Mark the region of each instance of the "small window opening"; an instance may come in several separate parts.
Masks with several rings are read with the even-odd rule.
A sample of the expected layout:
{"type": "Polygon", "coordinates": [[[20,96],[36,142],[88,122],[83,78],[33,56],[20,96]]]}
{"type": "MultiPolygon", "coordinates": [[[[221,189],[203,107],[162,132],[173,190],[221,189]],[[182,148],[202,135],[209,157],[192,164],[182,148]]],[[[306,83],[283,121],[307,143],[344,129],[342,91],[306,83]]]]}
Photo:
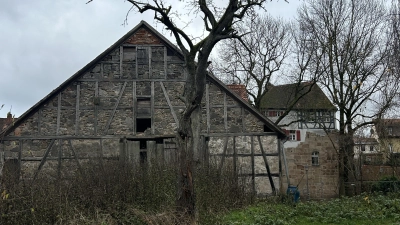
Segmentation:
{"type": "Polygon", "coordinates": [[[137,118],[136,121],[136,132],[141,132],[141,133],[145,131],[146,129],[151,128],[151,118],[137,118]]]}
{"type": "Polygon", "coordinates": [[[318,151],[314,151],[313,153],[312,151],[312,165],[315,166],[319,165],[319,153],[318,151]]]}
{"type": "Polygon", "coordinates": [[[264,132],[272,132],[272,131],[267,125],[263,125],[265,126],[262,128],[264,128],[264,132]]]}
{"type": "Polygon", "coordinates": [[[361,151],[365,151],[366,150],[366,146],[365,145],[361,145],[361,151]]]}

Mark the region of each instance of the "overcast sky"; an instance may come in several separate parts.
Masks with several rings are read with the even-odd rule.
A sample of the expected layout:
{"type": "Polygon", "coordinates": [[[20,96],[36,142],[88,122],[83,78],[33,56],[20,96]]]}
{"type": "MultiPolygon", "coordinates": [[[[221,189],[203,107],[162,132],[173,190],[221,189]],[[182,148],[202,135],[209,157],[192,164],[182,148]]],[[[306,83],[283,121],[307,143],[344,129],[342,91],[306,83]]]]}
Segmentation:
{"type": "MultiPolygon", "coordinates": [[[[0,117],[5,117],[9,110],[18,117],[67,79],[114,43],[143,19],[162,33],[162,26],[154,24],[153,19],[154,14],[146,14],[130,13],[127,26],[122,25],[131,4],[123,0],[95,0],[89,4],[85,4],[87,0],[46,0],[24,1],[0,0],[0,106],[4,103],[4,107],[0,112],[0,117]]],[[[282,0],[273,0],[267,3],[266,8],[272,15],[287,18],[293,17],[301,0],[290,0],[289,4],[282,0]]],[[[196,32],[196,26],[192,25],[187,32],[196,32]]],[[[174,42],[170,36],[165,36],[174,42]]],[[[180,6],[172,5],[173,7],[180,8],[180,6]]]]}

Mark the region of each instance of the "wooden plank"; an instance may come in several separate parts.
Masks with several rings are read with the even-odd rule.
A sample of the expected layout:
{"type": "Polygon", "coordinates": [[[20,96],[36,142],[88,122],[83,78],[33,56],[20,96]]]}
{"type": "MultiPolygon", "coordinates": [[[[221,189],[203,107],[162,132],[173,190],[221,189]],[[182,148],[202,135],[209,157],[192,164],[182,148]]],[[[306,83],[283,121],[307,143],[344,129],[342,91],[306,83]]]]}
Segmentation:
{"type": "Polygon", "coordinates": [[[254,147],[254,138],[253,136],[249,137],[251,138],[251,173],[252,187],[252,191],[254,195],[256,193],[255,182],[255,164],[254,147]]]}
{"type": "Polygon", "coordinates": [[[219,168],[219,170],[218,170],[221,175],[222,171],[222,170],[226,155],[228,142],[228,137],[225,137],[225,139],[223,151],[221,162],[219,168]]]}
{"type": "Polygon", "coordinates": [[[152,71],[152,62],[151,64],[152,56],[152,49],[151,47],[147,47],[148,55],[149,71],[149,77],[147,78],[153,78],[152,71]]]}
{"type": "Polygon", "coordinates": [[[38,129],[38,135],[41,135],[41,129],[42,115],[42,111],[40,108],[38,111],[38,125],[37,123],[38,129]]]}
{"type": "Polygon", "coordinates": [[[58,179],[61,179],[61,175],[62,161],[62,140],[60,139],[58,139],[58,160],[57,173],[58,179]]]}
{"type": "Polygon", "coordinates": [[[60,119],[61,115],[61,91],[58,95],[58,99],[57,114],[57,120],[56,135],[59,135],[60,133],[60,121],[61,117],[60,119]]]}
{"type": "Polygon", "coordinates": [[[263,155],[263,157],[265,164],[268,176],[271,186],[273,193],[275,193],[275,186],[272,178],[270,169],[267,159],[265,155],[265,151],[264,151],[260,137],[261,136],[257,136],[258,141],[260,146],[260,149],[263,155]]]}
{"type": "Polygon", "coordinates": [[[271,132],[263,132],[253,133],[249,133],[243,132],[245,133],[208,133],[210,134],[205,133],[201,133],[201,135],[203,135],[207,137],[217,137],[234,136],[277,136],[277,133],[271,132]]]}
{"type": "Polygon", "coordinates": [[[150,82],[155,80],[159,81],[168,82],[174,83],[179,82],[183,83],[187,81],[183,79],[172,79],[156,78],[152,79],[148,78],[139,78],[141,79],[133,78],[125,78],[121,79],[107,78],[98,79],[90,78],[81,78],[76,80],[78,82],[94,82],[98,81],[117,82],[130,82],[134,81],[141,82],[150,82]]]}
{"type": "MultiPolygon", "coordinates": [[[[6,137],[1,141],[24,140],[42,140],[61,139],[66,140],[70,139],[77,140],[81,139],[84,140],[105,139],[120,139],[120,137],[115,135],[94,136],[66,136],[68,135],[62,136],[58,136],[52,135],[54,136],[29,136],[21,137],[17,136],[13,137],[6,137]]],[[[164,135],[158,135],[138,136],[126,136],[127,139],[132,140],[154,139],[160,139],[175,138],[177,134],[168,134],[164,135]]]]}
{"type": "Polygon", "coordinates": [[[136,133],[136,107],[137,103],[136,92],[136,81],[133,81],[132,84],[133,88],[131,89],[133,89],[132,96],[133,96],[132,103],[133,101],[132,110],[132,124],[133,122],[132,127],[133,131],[132,134],[135,135],[136,133]]]}
{"type": "Polygon", "coordinates": [[[163,82],[160,81],[160,85],[164,94],[164,96],[170,109],[172,115],[175,122],[177,126],[178,128],[179,126],[179,121],[176,114],[174,109],[171,103],[170,99],[163,83],[163,82]]]}
{"type": "Polygon", "coordinates": [[[75,121],[75,135],[78,135],[79,134],[78,130],[79,132],[79,106],[80,102],[79,104],[80,94],[80,84],[77,84],[77,88],[76,101],[76,107],[75,112],[76,116],[75,121]]]}
{"type": "Polygon", "coordinates": [[[120,90],[120,91],[117,101],[115,105],[112,113],[108,121],[104,130],[104,134],[107,134],[108,130],[114,116],[120,101],[124,92],[125,88],[127,84],[127,81],[126,83],[125,81],[123,86],[120,90]]]}
{"type": "Polygon", "coordinates": [[[153,136],[155,132],[154,121],[154,97],[155,85],[153,80],[151,83],[151,99],[150,97],[151,105],[151,134],[153,134],[153,136]]]}
{"type": "Polygon", "coordinates": [[[44,164],[46,161],[48,155],[55,141],[55,139],[52,139],[52,140],[45,152],[44,156],[42,158],[38,168],[34,175],[34,181],[37,178],[38,174],[42,168],[44,164]]]}
{"type": "Polygon", "coordinates": [[[236,137],[233,137],[233,151],[234,149],[233,154],[233,165],[234,177],[238,176],[237,175],[237,156],[236,141],[236,137]]]}
{"type": "Polygon", "coordinates": [[[167,79],[167,71],[168,69],[167,64],[168,66],[167,61],[167,48],[168,47],[164,46],[164,79],[167,79]]]}
{"type": "Polygon", "coordinates": [[[83,171],[79,161],[78,157],[74,148],[72,144],[71,140],[68,140],[68,143],[71,150],[73,154],[73,160],[74,158],[76,162],[79,170],[82,174],[83,171]]]}
{"type": "Polygon", "coordinates": [[[245,108],[241,107],[241,112],[242,126],[242,132],[246,132],[245,122],[244,115],[244,109],[245,108]]]}
{"type": "Polygon", "coordinates": [[[207,133],[210,133],[210,106],[209,89],[209,83],[207,83],[206,86],[206,119],[207,129],[207,133]]]}
{"type": "Polygon", "coordinates": [[[21,173],[21,162],[22,156],[23,146],[23,142],[21,139],[19,142],[18,160],[18,170],[17,168],[18,172],[17,170],[18,177],[18,179],[21,173]]]}
{"type": "Polygon", "coordinates": [[[228,131],[228,125],[227,116],[228,118],[227,113],[227,96],[225,92],[224,94],[224,125],[225,131],[228,131]]]}
{"type": "MultiPolygon", "coordinates": [[[[236,156],[239,157],[251,157],[254,154],[245,153],[237,153],[236,156]]],[[[266,153],[265,156],[279,156],[279,153],[266,153]]],[[[265,154],[258,153],[254,153],[255,158],[256,157],[259,157],[264,155],[265,154]]],[[[224,155],[228,157],[232,157],[234,156],[233,153],[231,154],[226,154],[224,155]]],[[[210,154],[213,156],[221,156],[224,154],[210,154]]]]}
{"type": "Polygon", "coordinates": [[[122,79],[123,75],[123,46],[120,46],[120,63],[119,61],[120,65],[119,69],[120,71],[120,79],[122,79]]]}
{"type": "MultiPolygon", "coordinates": [[[[272,174],[264,173],[258,173],[254,175],[256,176],[254,177],[266,177],[270,176],[275,177],[279,177],[279,173],[270,173],[272,174]]],[[[242,173],[237,176],[242,177],[246,177],[246,176],[250,177],[253,175],[250,173],[242,173]]]]}
{"type": "MultiPolygon", "coordinates": [[[[96,104],[94,104],[94,114],[95,118],[94,123],[94,135],[97,135],[98,131],[98,105],[96,104]]],[[[99,84],[97,80],[95,83],[95,99],[98,99],[99,95],[99,84]]]]}
{"type": "Polygon", "coordinates": [[[137,79],[138,77],[138,46],[136,46],[135,51],[136,51],[135,54],[136,57],[135,62],[135,75],[132,77],[137,79]]]}

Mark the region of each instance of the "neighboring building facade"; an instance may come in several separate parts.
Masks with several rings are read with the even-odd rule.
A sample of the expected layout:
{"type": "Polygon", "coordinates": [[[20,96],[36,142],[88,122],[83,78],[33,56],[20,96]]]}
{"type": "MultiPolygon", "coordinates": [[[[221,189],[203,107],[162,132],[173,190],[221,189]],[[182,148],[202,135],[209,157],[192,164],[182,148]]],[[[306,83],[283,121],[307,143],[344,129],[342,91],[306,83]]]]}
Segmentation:
{"type": "Polygon", "coordinates": [[[279,124],[285,131],[288,137],[284,145],[286,156],[286,160],[285,171],[282,176],[282,189],[286,189],[288,185],[293,186],[297,186],[303,199],[317,199],[332,198],[338,196],[338,180],[339,176],[337,150],[337,139],[335,129],[335,118],[336,108],[330,101],[320,88],[315,84],[305,82],[300,84],[291,84],[275,86],[269,86],[268,92],[263,96],[263,100],[261,104],[261,112],[273,121],[276,121],[287,109],[291,109],[289,113],[279,124]],[[293,104],[299,97],[301,99],[295,104],[293,104]]]}
{"type": "Polygon", "coordinates": [[[363,165],[367,164],[368,165],[381,165],[383,162],[383,154],[380,152],[379,147],[379,143],[376,138],[355,137],[354,140],[354,157],[357,162],[362,164],[363,165]]]}
{"type": "Polygon", "coordinates": [[[379,141],[380,148],[380,152],[383,153],[383,160],[385,163],[397,166],[400,166],[400,119],[381,119],[379,120],[375,120],[375,128],[374,135],[379,141]]]}
{"type": "MultiPolygon", "coordinates": [[[[135,164],[145,163],[155,157],[173,164],[176,153],[175,132],[179,122],[179,114],[186,108],[180,99],[187,76],[182,55],[176,47],[143,20],[134,28],[114,44],[32,107],[1,134],[0,149],[1,153],[0,170],[8,166],[16,169],[21,179],[34,179],[40,176],[52,176],[57,179],[68,177],[71,171],[76,171],[80,164],[94,158],[102,160],[128,160],[135,164]]],[[[228,88],[212,75],[207,75],[207,82],[202,103],[202,124],[201,128],[202,145],[196,154],[197,160],[208,160],[218,163],[221,168],[227,166],[235,172],[247,177],[253,191],[258,194],[269,194],[277,191],[280,181],[280,158],[281,140],[286,137],[283,131],[228,88]]]]}
{"type": "Polygon", "coordinates": [[[263,97],[261,104],[261,112],[266,116],[273,121],[276,121],[292,104],[293,106],[289,113],[279,124],[285,130],[289,140],[285,143],[285,147],[296,147],[299,143],[305,141],[306,133],[309,132],[325,135],[325,130],[330,131],[335,130],[335,118],[336,108],[322,91],[317,84],[305,82],[300,84],[293,84],[279,85],[275,86],[271,85],[268,87],[268,91],[263,97]],[[300,98],[294,106],[293,102],[300,98]]]}

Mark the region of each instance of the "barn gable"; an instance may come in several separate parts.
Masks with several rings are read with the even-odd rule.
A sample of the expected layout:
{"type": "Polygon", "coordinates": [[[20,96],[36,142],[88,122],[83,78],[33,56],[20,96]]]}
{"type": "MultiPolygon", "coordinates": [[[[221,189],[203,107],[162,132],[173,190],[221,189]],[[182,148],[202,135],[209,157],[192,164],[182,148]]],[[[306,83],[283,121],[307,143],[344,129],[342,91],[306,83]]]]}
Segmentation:
{"type": "MultiPolygon", "coordinates": [[[[187,75],[182,55],[176,47],[147,23],[142,21],[123,37],[22,115],[14,124],[5,130],[1,148],[5,160],[12,160],[17,163],[22,177],[34,177],[47,168],[56,168],[55,174],[60,177],[81,161],[93,157],[137,160],[154,154],[161,151],[165,159],[167,150],[174,149],[174,135],[179,122],[179,115],[184,109],[184,103],[180,100],[187,75]]],[[[267,167],[263,166],[257,179],[256,160],[268,165],[266,154],[276,158],[268,173],[271,182],[273,175],[278,178],[279,139],[285,137],[285,133],[229,89],[212,75],[207,75],[207,82],[202,104],[203,120],[201,131],[205,146],[198,158],[218,157],[222,166],[226,158],[232,157],[235,167],[251,167],[249,174],[254,179],[254,190],[257,186],[255,181],[261,179],[265,182],[267,167]],[[238,151],[242,151],[242,161],[237,159],[238,151]]]]}

